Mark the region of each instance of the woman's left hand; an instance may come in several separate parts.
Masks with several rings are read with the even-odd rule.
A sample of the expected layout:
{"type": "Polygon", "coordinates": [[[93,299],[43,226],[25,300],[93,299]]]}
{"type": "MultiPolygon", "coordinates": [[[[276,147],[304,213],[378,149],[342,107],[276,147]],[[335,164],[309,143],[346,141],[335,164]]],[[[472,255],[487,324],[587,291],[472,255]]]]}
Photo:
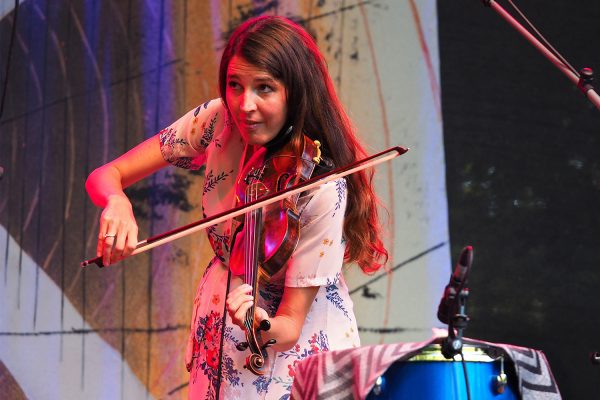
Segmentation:
{"type": "MultiPolygon", "coordinates": [[[[238,326],[243,330],[246,331],[246,326],[244,322],[247,312],[253,304],[252,287],[247,284],[242,284],[230,292],[226,300],[227,310],[234,324],[238,326]]],[[[268,319],[269,317],[266,311],[259,307],[255,307],[255,325],[259,323],[263,320],[268,319]]]]}

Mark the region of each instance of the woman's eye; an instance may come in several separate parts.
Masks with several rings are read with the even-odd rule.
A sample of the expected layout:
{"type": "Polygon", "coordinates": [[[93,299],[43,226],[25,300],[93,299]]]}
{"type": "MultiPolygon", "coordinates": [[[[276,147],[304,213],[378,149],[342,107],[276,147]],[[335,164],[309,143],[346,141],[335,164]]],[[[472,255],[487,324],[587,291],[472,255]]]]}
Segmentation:
{"type": "Polygon", "coordinates": [[[264,93],[269,93],[273,91],[273,88],[270,86],[266,84],[260,84],[258,88],[259,92],[264,93]]]}
{"type": "Polygon", "coordinates": [[[237,82],[233,81],[229,81],[228,83],[228,87],[232,88],[233,89],[238,89],[240,86],[237,82]]]}

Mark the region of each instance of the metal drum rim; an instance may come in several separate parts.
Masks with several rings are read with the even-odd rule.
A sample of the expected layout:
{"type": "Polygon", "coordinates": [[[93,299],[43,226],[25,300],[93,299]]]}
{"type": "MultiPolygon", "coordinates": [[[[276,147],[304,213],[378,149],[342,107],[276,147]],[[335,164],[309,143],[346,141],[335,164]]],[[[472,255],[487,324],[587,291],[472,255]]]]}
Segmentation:
{"type": "MultiPolygon", "coordinates": [[[[460,355],[456,355],[453,359],[448,359],[443,356],[441,352],[441,344],[432,344],[423,348],[416,354],[405,361],[410,362],[452,362],[461,361],[460,355]]],[[[471,345],[465,344],[462,350],[465,362],[493,362],[497,359],[492,358],[483,350],[480,347],[471,345]]]]}

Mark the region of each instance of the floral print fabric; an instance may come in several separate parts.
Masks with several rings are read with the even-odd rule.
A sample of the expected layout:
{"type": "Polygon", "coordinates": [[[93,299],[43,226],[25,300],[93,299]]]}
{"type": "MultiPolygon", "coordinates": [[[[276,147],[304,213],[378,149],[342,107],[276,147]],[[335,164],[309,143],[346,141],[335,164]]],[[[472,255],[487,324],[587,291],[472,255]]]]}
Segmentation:
{"type": "MultiPolygon", "coordinates": [[[[285,286],[299,287],[320,286],[307,317],[297,344],[287,351],[277,352],[268,349],[268,365],[263,376],[256,376],[243,367],[249,350],[241,351],[235,347],[246,340],[244,332],[232,323],[225,311],[225,303],[227,284],[236,285],[239,278],[234,278],[228,283],[228,268],[232,224],[225,222],[211,227],[207,233],[215,255],[199,284],[194,303],[190,336],[186,354],[186,366],[190,372],[189,399],[288,399],[294,377],[294,370],[298,362],[311,355],[326,351],[360,346],[351,298],[341,272],[345,247],[342,234],[346,197],[346,182],[342,179],[325,184],[300,198],[298,205],[300,210],[300,241],[285,268],[267,283],[260,282],[258,304],[274,317],[285,286]]],[[[161,152],[167,161],[184,168],[197,168],[206,164],[206,177],[202,201],[205,217],[231,208],[235,203],[235,184],[245,156],[244,142],[230,122],[221,100],[213,100],[196,108],[160,133],[161,152]]]]}

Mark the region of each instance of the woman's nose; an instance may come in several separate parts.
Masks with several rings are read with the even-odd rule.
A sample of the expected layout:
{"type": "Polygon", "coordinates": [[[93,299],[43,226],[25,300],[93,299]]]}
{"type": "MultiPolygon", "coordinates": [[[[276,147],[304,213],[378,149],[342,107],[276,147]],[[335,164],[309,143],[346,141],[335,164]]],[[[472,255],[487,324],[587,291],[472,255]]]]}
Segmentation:
{"type": "Polygon", "coordinates": [[[244,112],[250,112],[256,110],[256,106],[255,95],[252,90],[245,90],[242,96],[241,102],[240,105],[240,109],[244,112]]]}

